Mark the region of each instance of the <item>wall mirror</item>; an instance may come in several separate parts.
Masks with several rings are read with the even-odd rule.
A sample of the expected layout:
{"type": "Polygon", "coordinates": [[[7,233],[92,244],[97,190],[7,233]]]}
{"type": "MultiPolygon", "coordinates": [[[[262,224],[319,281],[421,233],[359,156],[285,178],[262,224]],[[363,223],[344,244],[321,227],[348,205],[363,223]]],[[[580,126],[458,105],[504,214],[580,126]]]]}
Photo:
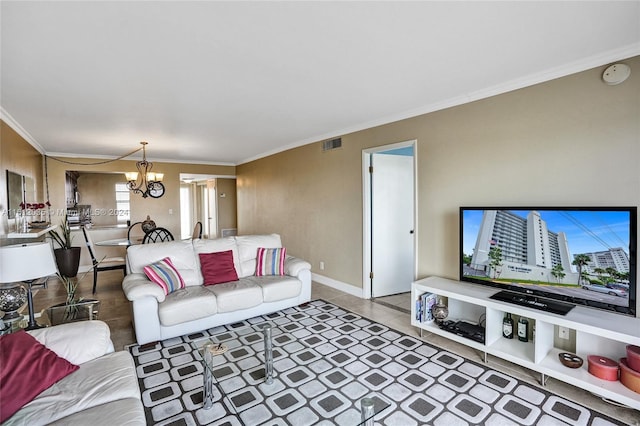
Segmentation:
{"type": "Polygon", "coordinates": [[[23,176],[23,186],[24,202],[28,204],[29,203],[34,203],[38,202],[36,195],[36,189],[35,180],[31,177],[27,176],[23,176]]]}
{"type": "Polygon", "coordinates": [[[126,186],[126,180],[124,174],[119,172],[107,172],[73,171],[68,170],[66,174],[66,181],[65,188],[69,220],[77,224],[85,224],[89,222],[98,226],[112,226],[126,223],[130,218],[130,192],[126,186]],[[84,215],[86,211],[90,212],[89,216],[84,215]]]}
{"type": "Polygon", "coordinates": [[[8,211],[8,218],[11,219],[15,218],[16,212],[21,209],[21,205],[25,200],[25,192],[24,177],[21,175],[7,170],[7,187],[8,201],[7,205],[8,211]]]}

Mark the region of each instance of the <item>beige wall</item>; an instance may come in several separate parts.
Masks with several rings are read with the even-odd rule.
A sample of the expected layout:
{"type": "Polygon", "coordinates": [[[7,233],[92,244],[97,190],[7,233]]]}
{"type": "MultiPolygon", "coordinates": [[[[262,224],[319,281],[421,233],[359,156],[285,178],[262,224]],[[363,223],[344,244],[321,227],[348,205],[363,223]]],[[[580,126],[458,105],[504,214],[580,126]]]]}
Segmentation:
{"type": "MultiPolygon", "coordinates": [[[[200,165],[154,162],[154,170],[165,172],[164,183],[166,190],[165,195],[159,199],[148,198],[144,199],[139,195],[131,194],[131,222],[144,220],[149,214],[159,226],[167,227],[176,236],[180,235],[179,174],[184,173],[221,175],[235,175],[235,166],[200,165]],[[169,213],[170,208],[174,213],[169,213]]],[[[102,182],[96,182],[87,175],[89,190],[82,190],[80,204],[98,205],[97,199],[104,197],[99,184],[113,188],[113,183],[124,179],[123,172],[135,170],[135,160],[121,160],[106,164],[87,166],[76,163],[95,163],[100,160],[81,158],[66,158],[62,159],[77,164],[67,164],[48,157],[47,162],[49,189],[49,198],[53,215],[50,220],[56,225],[60,222],[66,209],[65,184],[65,170],[75,170],[83,172],[99,172],[93,176],[102,182]]],[[[35,183],[37,200],[29,200],[41,202],[46,201],[43,156],[8,125],[0,120],[0,213],[4,216],[7,202],[6,183],[6,169],[32,178],[35,183]]],[[[109,219],[94,217],[94,222],[98,225],[109,225],[109,219]]],[[[235,213],[235,206],[225,208],[225,218],[235,213]]],[[[236,194],[229,190],[227,202],[233,202],[236,194]]],[[[6,233],[2,227],[5,222],[3,218],[0,222],[0,235],[6,233]]],[[[8,241],[0,238],[0,245],[8,241]]]]}
{"type": "MultiPolygon", "coordinates": [[[[115,187],[116,183],[122,183],[126,182],[125,176],[120,173],[82,173],[78,176],[77,183],[77,188],[79,196],[78,204],[83,205],[91,205],[92,209],[92,224],[98,226],[110,226],[117,225],[115,187]]],[[[131,194],[132,198],[135,195],[131,194]]]]}
{"type": "MultiPolygon", "coordinates": [[[[196,165],[177,163],[154,162],[154,171],[163,172],[164,176],[165,196],[155,199],[150,197],[144,198],[138,194],[131,194],[131,223],[144,220],[148,214],[155,221],[156,225],[169,229],[177,239],[180,235],[180,202],[179,197],[180,173],[235,175],[235,166],[196,165]]],[[[121,160],[102,165],[84,166],[75,164],[71,165],[47,158],[51,202],[54,209],[65,208],[65,171],[69,170],[101,172],[114,172],[136,171],[135,160],[121,160]]],[[[99,160],[82,158],[66,158],[63,160],[78,163],[94,163],[99,160]]],[[[52,222],[56,224],[59,219],[52,218],[52,222]]]]}
{"type": "Polygon", "coordinates": [[[7,192],[6,171],[8,170],[19,174],[31,178],[35,184],[35,193],[37,199],[31,200],[27,200],[27,202],[46,202],[43,190],[43,162],[41,153],[27,142],[8,125],[4,121],[0,120],[0,213],[3,217],[0,221],[0,235],[5,233],[4,226],[6,217],[7,199],[7,192]]]}
{"type": "Polygon", "coordinates": [[[601,81],[602,67],[494,97],[342,136],[343,148],[322,154],[320,142],[311,144],[238,166],[238,224],[241,233],[280,232],[289,251],[310,261],[315,273],[360,288],[362,284],[362,187],[361,158],[363,149],[409,140],[417,140],[418,216],[417,220],[418,278],[430,275],[458,278],[458,208],[462,205],[639,205],[640,199],[640,57],[624,60],[634,71],[627,81],[617,86],[607,86],[601,81]],[[325,271],[318,271],[319,261],[325,261],[325,271]]]}
{"type": "Polygon", "coordinates": [[[237,228],[237,210],[236,187],[236,179],[216,178],[216,192],[218,197],[217,201],[218,207],[218,226],[219,230],[233,228],[237,228]]]}

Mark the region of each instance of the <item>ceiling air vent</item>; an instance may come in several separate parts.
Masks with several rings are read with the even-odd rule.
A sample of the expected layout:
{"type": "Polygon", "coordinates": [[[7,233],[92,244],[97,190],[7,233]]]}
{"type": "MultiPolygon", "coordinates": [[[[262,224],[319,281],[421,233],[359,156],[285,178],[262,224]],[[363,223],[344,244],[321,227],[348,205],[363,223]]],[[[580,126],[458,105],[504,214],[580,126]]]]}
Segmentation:
{"type": "Polygon", "coordinates": [[[336,138],[328,140],[322,142],[322,150],[323,152],[334,149],[339,148],[342,146],[342,142],[341,138],[336,138]]]}

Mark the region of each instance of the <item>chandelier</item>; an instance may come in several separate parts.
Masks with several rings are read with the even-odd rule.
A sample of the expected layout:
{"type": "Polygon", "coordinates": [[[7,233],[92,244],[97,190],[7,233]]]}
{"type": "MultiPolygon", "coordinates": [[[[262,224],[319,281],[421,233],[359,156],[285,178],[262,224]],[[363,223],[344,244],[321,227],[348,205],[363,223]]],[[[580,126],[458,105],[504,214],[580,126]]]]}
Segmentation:
{"type": "Polygon", "coordinates": [[[160,198],[164,193],[165,188],[162,182],[164,174],[151,171],[153,167],[153,163],[146,160],[146,145],[149,143],[144,141],[139,143],[142,145],[143,157],[142,161],[136,162],[137,172],[126,172],[127,186],[133,193],[140,193],[144,199],[150,196],[153,198],[160,198]]]}

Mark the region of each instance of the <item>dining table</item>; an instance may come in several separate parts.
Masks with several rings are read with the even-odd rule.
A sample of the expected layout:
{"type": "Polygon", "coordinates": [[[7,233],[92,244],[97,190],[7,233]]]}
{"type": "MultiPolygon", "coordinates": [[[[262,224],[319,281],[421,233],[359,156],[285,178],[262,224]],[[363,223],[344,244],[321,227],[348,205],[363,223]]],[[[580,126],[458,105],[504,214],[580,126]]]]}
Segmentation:
{"type": "Polygon", "coordinates": [[[107,240],[99,241],[94,244],[97,246],[122,246],[127,247],[133,244],[132,243],[128,238],[117,238],[115,239],[111,239],[107,240]]]}

